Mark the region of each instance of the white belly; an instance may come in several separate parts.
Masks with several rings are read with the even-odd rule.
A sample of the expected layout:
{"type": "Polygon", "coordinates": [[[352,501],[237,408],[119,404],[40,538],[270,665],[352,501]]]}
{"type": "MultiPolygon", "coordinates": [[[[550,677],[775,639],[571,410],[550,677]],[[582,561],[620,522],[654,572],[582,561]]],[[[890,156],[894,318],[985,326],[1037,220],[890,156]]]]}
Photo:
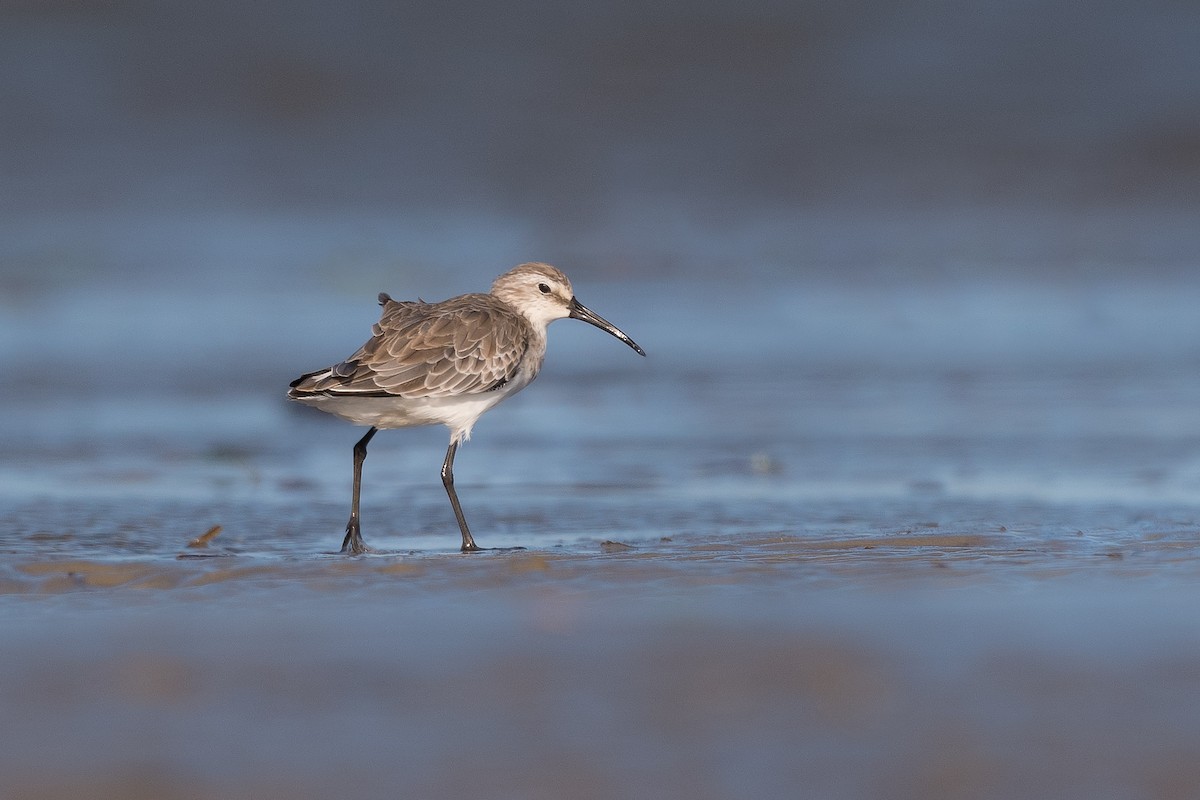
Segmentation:
{"type": "Polygon", "coordinates": [[[469,438],[471,429],[481,415],[517,389],[506,391],[507,385],[499,390],[480,394],[435,398],[358,397],[351,395],[315,395],[297,398],[300,402],[359,425],[388,429],[435,424],[444,424],[451,430],[452,436],[460,440],[469,438]]]}

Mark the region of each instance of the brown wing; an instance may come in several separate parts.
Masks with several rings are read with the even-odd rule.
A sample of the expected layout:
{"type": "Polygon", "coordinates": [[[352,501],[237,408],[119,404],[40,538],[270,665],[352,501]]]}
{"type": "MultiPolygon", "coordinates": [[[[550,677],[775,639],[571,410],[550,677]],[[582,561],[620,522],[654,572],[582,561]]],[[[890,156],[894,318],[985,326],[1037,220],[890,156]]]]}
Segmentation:
{"type": "Polygon", "coordinates": [[[295,385],[297,392],[411,397],[438,397],[486,392],[500,387],[514,375],[529,344],[532,331],[525,319],[489,294],[466,295],[436,304],[384,300],[383,316],[373,328],[374,336],[347,360],[327,370],[300,378],[295,385]]]}

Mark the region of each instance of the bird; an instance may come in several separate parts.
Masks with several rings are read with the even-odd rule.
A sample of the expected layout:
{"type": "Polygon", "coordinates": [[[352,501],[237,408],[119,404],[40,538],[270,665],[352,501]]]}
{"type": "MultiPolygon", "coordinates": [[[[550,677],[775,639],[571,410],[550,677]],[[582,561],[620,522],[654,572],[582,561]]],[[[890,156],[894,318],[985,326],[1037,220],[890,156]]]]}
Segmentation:
{"type": "Polygon", "coordinates": [[[644,357],[646,352],[623,331],[579,302],[565,273],[540,261],[521,264],[496,278],[489,292],[465,294],[435,303],[393,300],[386,292],[379,295],[382,314],[367,342],[344,361],[300,376],[289,384],[288,398],[369,429],[354,446],[351,509],[341,550],[342,554],[355,555],[369,552],[361,533],[359,500],[363,465],[369,443],[379,430],[438,424],[448,427],[451,436],[440,474],[462,536],[462,553],[482,551],[474,540],[454,488],[453,467],[457,448],[469,438],[476,422],[488,410],[535,380],[545,360],[548,324],[563,317],[581,320],[608,332],[644,357]]]}

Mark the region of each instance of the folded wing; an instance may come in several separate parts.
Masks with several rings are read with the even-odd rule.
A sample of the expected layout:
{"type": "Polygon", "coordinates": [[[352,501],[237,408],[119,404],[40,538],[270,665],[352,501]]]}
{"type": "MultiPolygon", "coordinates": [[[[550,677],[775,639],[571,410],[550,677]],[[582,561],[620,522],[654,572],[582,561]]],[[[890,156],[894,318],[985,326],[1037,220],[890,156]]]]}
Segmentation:
{"type": "Polygon", "coordinates": [[[480,294],[460,296],[444,303],[400,302],[381,295],[383,314],[373,329],[373,337],[348,359],[328,369],[306,374],[292,383],[291,395],[326,394],[367,396],[436,397],[487,392],[498,388],[513,378],[530,343],[532,329],[524,318],[490,295],[480,294]]]}

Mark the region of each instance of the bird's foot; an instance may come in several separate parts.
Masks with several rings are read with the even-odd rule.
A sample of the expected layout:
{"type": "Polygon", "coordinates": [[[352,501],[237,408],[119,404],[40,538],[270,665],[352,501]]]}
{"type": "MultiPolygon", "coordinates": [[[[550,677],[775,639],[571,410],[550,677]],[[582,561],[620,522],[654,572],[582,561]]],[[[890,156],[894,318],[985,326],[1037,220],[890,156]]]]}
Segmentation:
{"type": "Polygon", "coordinates": [[[472,542],[469,544],[464,544],[461,548],[461,552],[465,553],[492,552],[505,552],[525,550],[526,548],[521,546],[482,548],[472,542]]]}
{"type": "Polygon", "coordinates": [[[341,554],[352,555],[357,555],[369,552],[369,548],[365,544],[362,538],[359,525],[357,519],[353,519],[348,523],[345,537],[341,550],[341,554]]]}

